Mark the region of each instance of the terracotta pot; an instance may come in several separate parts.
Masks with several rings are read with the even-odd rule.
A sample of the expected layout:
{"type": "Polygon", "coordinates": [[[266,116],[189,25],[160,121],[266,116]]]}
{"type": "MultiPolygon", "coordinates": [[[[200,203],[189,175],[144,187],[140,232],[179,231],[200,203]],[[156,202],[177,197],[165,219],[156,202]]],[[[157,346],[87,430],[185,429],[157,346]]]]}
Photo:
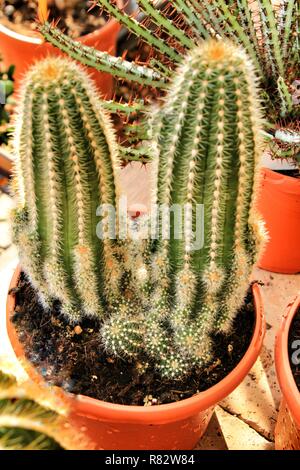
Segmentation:
{"type": "MultiPolygon", "coordinates": [[[[251,343],[243,358],[233,371],[229,373],[227,377],[211,388],[192,397],[176,403],[148,407],[117,405],[101,401],[84,396],[75,396],[61,391],[70,404],[71,414],[70,419],[74,426],[85,427],[87,436],[96,444],[96,449],[115,450],[138,450],[142,449],[153,450],[169,449],[182,450],[192,449],[205,432],[216,404],[230,394],[243,380],[255,362],[261,349],[265,331],[265,324],[262,300],[258,285],[253,285],[253,292],[256,309],[256,323],[251,343]]],[[[10,340],[18,359],[24,358],[24,352],[13,324],[10,319],[15,307],[15,295],[9,294],[7,304],[7,327],[10,340]]],[[[29,366],[28,373],[34,381],[41,381],[42,379],[32,366],[29,366]]],[[[21,272],[18,267],[11,281],[10,289],[16,287],[21,272]]]]}
{"type": "MultiPolygon", "coordinates": [[[[50,54],[55,55],[61,55],[60,51],[56,48],[49,44],[44,42],[38,33],[35,37],[32,37],[17,33],[0,23],[0,52],[6,66],[13,64],[16,66],[15,76],[16,84],[16,88],[21,83],[24,72],[37,60],[41,59],[50,54]]],[[[107,51],[114,55],[116,51],[116,46],[117,36],[120,30],[120,25],[113,19],[107,22],[102,28],[84,36],[79,38],[78,41],[85,45],[93,47],[101,51],[107,51]]],[[[108,98],[112,96],[113,79],[111,75],[98,72],[92,69],[89,69],[92,76],[95,80],[100,91],[102,92],[103,96],[108,98]]],[[[119,6],[123,7],[123,0],[118,0],[119,6]]]]}
{"type": "Polygon", "coordinates": [[[283,397],[281,404],[275,431],[275,446],[277,450],[300,450],[300,393],[298,389],[291,369],[288,346],[290,328],[296,313],[300,307],[300,295],[298,295],[293,302],[289,304],[284,315],[280,330],[276,338],[275,359],[276,371],[283,397]]]}
{"type": "Polygon", "coordinates": [[[300,179],[298,179],[280,174],[266,168],[262,168],[262,186],[258,201],[258,210],[264,218],[269,235],[269,239],[258,263],[259,267],[269,271],[288,274],[292,274],[300,272],[300,252],[299,248],[300,230],[300,179]]]}

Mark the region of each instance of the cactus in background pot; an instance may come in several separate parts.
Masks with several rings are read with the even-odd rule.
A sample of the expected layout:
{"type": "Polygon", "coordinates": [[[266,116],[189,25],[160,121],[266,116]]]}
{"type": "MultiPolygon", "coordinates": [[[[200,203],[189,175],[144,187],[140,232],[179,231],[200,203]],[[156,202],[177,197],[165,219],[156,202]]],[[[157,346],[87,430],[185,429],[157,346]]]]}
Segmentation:
{"type": "Polygon", "coordinates": [[[44,386],[39,387],[31,383],[26,382],[19,385],[15,377],[0,370],[0,450],[69,450],[74,449],[81,450],[92,448],[85,437],[84,438],[78,430],[75,436],[65,417],[67,410],[66,406],[56,397],[54,392],[44,386]]]}
{"type": "Polygon", "coordinates": [[[101,240],[97,237],[96,228],[98,220],[96,212],[99,204],[116,206],[116,182],[118,170],[118,151],[113,128],[108,114],[102,109],[93,84],[86,72],[69,60],[58,58],[49,58],[35,65],[27,74],[21,95],[15,135],[17,196],[18,204],[14,218],[14,236],[19,249],[22,266],[39,292],[45,307],[53,297],[61,301],[63,311],[72,322],[85,315],[102,318],[108,297],[117,299],[120,268],[113,254],[115,242],[109,239],[108,223],[102,223],[103,236],[101,240]]]}

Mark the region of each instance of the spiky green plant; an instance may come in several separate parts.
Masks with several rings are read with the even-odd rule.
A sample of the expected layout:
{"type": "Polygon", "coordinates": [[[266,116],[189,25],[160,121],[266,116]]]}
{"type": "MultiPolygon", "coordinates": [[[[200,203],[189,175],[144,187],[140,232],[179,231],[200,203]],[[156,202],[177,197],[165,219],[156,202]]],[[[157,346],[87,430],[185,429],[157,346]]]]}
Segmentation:
{"type": "Polygon", "coordinates": [[[258,188],[258,164],[262,150],[260,135],[262,121],[253,66],[243,51],[228,42],[209,41],[191,51],[180,66],[170,87],[164,106],[153,114],[150,139],[152,151],[155,155],[153,162],[153,204],[162,209],[187,208],[184,219],[184,228],[181,238],[174,235],[179,221],[171,217],[170,239],[161,232],[169,229],[161,211],[159,215],[159,238],[143,269],[149,272],[150,283],[148,287],[149,305],[145,312],[141,311],[129,327],[120,319],[114,318],[104,325],[104,335],[107,347],[114,353],[120,353],[129,348],[128,342],[141,344],[143,349],[155,362],[162,375],[168,378],[178,377],[190,371],[193,366],[202,366],[211,359],[210,338],[211,331],[228,331],[237,312],[243,303],[249,284],[250,273],[264,235],[260,219],[255,210],[254,193],[258,188]],[[203,247],[195,245],[195,236],[199,235],[199,216],[196,212],[196,204],[204,206],[205,243],[203,247]]]}
{"type": "Polygon", "coordinates": [[[113,128],[108,115],[102,108],[90,78],[80,67],[67,59],[49,58],[35,65],[26,76],[20,99],[19,114],[17,118],[15,138],[17,192],[18,204],[14,219],[14,232],[20,255],[22,266],[39,292],[44,305],[48,305],[51,299],[61,300],[63,312],[73,321],[79,320],[83,315],[102,317],[105,311],[107,298],[115,296],[120,273],[119,265],[113,255],[114,242],[109,239],[108,219],[102,223],[103,236],[101,240],[97,237],[96,228],[98,221],[97,206],[116,206],[116,182],[118,170],[118,151],[113,128]]]}
{"type": "Polygon", "coordinates": [[[54,393],[44,387],[38,387],[29,383],[18,384],[15,377],[0,370],[0,450],[54,450],[83,449],[91,447],[86,440],[77,429],[77,437],[71,429],[64,415],[67,410],[66,405],[61,402],[57,397],[55,398],[54,393]]]}
{"type": "MultiPolygon", "coordinates": [[[[205,245],[194,250],[193,231],[197,230],[195,212],[186,214],[183,239],[176,239],[173,229],[169,240],[161,234],[154,245],[141,241],[99,241],[96,237],[96,208],[101,202],[116,207],[115,170],[118,159],[114,136],[107,118],[95,96],[88,78],[78,67],[62,59],[49,59],[33,68],[26,79],[16,137],[19,196],[21,207],[15,218],[16,236],[23,258],[23,263],[33,282],[45,298],[58,298],[62,303],[63,310],[71,321],[93,314],[104,321],[101,330],[103,343],[109,353],[137,359],[145,365],[149,358],[167,379],[178,378],[211,360],[210,336],[213,331],[227,331],[244,299],[249,283],[249,274],[261,239],[260,222],[254,211],[253,193],[257,188],[257,166],[260,154],[261,120],[253,67],[243,50],[227,41],[211,41],[195,46],[191,40],[181,45],[182,52],[178,53],[165,42],[164,53],[179,66],[171,80],[163,65],[160,72],[111,58],[106,54],[98,53],[95,58],[89,49],[75,43],[45,23],[43,32],[89,66],[96,62],[98,68],[111,67],[124,76],[142,81],[146,74],[152,80],[148,84],[166,88],[165,104],[147,120],[148,142],[142,142],[153,157],[153,201],[168,210],[175,206],[204,204],[205,245]]],[[[115,109],[115,103],[106,103],[106,107],[115,109]]],[[[167,22],[164,29],[171,29],[175,26],[167,22]]],[[[161,39],[157,38],[153,45],[161,45],[161,39]]],[[[171,218],[171,229],[177,222],[171,218]]]]}
{"type": "MultiPolygon", "coordinates": [[[[98,98],[92,81],[82,68],[68,59],[48,58],[33,66],[26,76],[20,98],[19,112],[16,121],[15,144],[15,176],[14,187],[17,205],[13,219],[14,238],[18,247],[22,268],[37,291],[42,304],[46,308],[51,307],[55,299],[60,301],[62,311],[70,323],[77,322],[88,316],[103,320],[117,315],[123,329],[134,327],[132,319],[144,301],[139,294],[139,286],[143,286],[144,281],[139,275],[143,266],[143,252],[130,256],[132,248],[127,239],[118,239],[118,221],[123,216],[117,213],[119,185],[118,181],[119,155],[114,132],[109,116],[98,98]]],[[[133,354],[137,346],[138,337],[123,352],[128,355],[133,354]]]]}
{"type": "Polygon", "coordinates": [[[274,137],[275,130],[279,129],[283,140],[276,138],[279,145],[274,147],[279,158],[291,155],[298,154],[298,132],[292,143],[291,151],[286,151],[287,142],[294,131],[294,122],[299,120],[299,100],[295,100],[295,81],[300,77],[299,64],[299,0],[281,0],[277,3],[270,0],[259,0],[255,2],[251,0],[232,0],[228,2],[221,0],[206,1],[190,0],[159,1],[140,0],[136,3],[147,18],[142,22],[137,22],[137,15],[129,15],[117,7],[114,1],[106,0],[98,0],[98,4],[134,34],[150,45],[157,55],[147,66],[137,66],[119,58],[115,59],[107,54],[100,53],[74,42],[48,23],[44,24],[41,29],[46,39],[76,59],[99,70],[109,71],[118,77],[157,87],[163,90],[170,77],[171,73],[182,60],[183,56],[201,40],[211,37],[228,38],[245,49],[257,70],[262,84],[262,95],[264,99],[270,124],[267,128],[269,140],[274,137]],[[281,140],[285,151],[281,152],[281,140]]]}

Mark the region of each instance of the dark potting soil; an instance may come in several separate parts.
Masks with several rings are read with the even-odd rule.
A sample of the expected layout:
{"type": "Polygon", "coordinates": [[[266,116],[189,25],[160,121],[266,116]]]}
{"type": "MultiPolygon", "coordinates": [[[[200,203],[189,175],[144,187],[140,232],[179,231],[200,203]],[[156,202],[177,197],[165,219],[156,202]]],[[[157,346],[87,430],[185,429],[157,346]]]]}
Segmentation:
{"type": "Polygon", "coordinates": [[[295,316],[290,329],[289,336],[289,353],[291,368],[297,385],[300,393],[300,345],[299,347],[300,341],[300,307],[295,316]],[[298,341],[298,343],[294,342],[298,341]]]}
{"type": "Polygon", "coordinates": [[[130,405],[160,404],[174,402],[190,397],[213,386],[226,376],[239,362],[248,348],[253,332],[255,319],[252,293],[249,293],[233,324],[232,335],[217,334],[213,336],[214,361],[205,368],[194,370],[192,374],[181,380],[173,381],[162,380],[151,364],[144,373],[140,372],[137,362],[114,358],[104,353],[99,336],[100,322],[90,319],[84,320],[81,324],[69,326],[60,312],[59,303],[55,304],[52,311],[45,311],[39,303],[36,293],[23,274],[17,287],[13,292],[16,299],[16,307],[12,319],[24,348],[27,358],[38,370],[48,383],[59,386],[75,394],[81,394],[109,402],[130,405]]]}
{"type": "MultiPolygon", "coordinates": [[[[98,7],[88,11],[94,2],[83,0],[50,0],[48,3],[50,13],[49,20],[59,20],[59,26],[65,33],[74,38],[82,36],[92,32],[101,27],[107,22],[107,16],[103,15],[98,7]]],[[[36,28],[37,10],[38,0],[0,0],[0,21],[3,21],[5,25],[10,27],[20,33],[27,34],[35,30],[36,28]]]]}

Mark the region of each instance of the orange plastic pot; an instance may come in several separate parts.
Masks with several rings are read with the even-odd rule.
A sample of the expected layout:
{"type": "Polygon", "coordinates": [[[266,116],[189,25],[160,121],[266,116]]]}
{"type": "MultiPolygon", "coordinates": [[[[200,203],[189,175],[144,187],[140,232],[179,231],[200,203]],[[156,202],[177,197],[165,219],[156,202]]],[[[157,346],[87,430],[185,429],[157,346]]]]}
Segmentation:
{"type": "MultiPolygon", "coordinates": [[[[37,34],[36,36],[32,37],[17,33],[0,23],[0,53],[6,66],[15,65],[16,69],[15,73],[16,87],[21,83],[23,75],[26,71],[35,61],[43,58],[48,55],[61,55],[60,51],[56,48],[49,44],[44,42],[41,36],[37,34]]],[[[117,37],[120,30],[120,26],[114,19],[107,21],[106,25],[95,31],[78,39],[82,44],[93,47],[98,50],[105,51],[115,54],[117,37]]],[[[98,72],[90,68],[89,70],[103,96],[108,98],[112,96],[113,83],[113,79],[111,75],[98,72]]],[[[123,7],[123,0],[118,0],[119,6],[123,7]]]]}
{"type": "MultiPolygon", "coordinates": [[[[253,289],[256,311],[256,323],[251,343],[243,358],[233,371],[225,378],[213,387],[190,398],[174,403],[149,407],[117,405],[101,401],[84,396],[76,396],[60,391],[68,402],[71,410],[70,420],[75,427],[85,427],[87,436],[96,444],[96,449],[115,450],[173,450],[185,450],[192,449],[204,433],[217,403],[230,394],[243,380],[255,362],[260,352],[265,332],[265,321],[262,301],[258,285],[254,285],[253,289]]],[[[7,327],[10,340],[18,359],[24,358],[24,352],[13,324],[10,319],[15,309],[15,296],[9,293],[7,303],[7,327]]],[[[10,289],[16,287],[21,272],[18,267],[11,281],[10,289]]],[[[43,380],[31,365],[28,372],[33,381],[43,380]]]]}
{"type": "Polygon", "coordinates": [[[269,236],[269,240],[266,245],[265,249],[258,263],[259,267],[269,271],[287,274],[292,274],[300,272],[300,252],[299,248],[300,232],[300,179],[298,179],[280,174],[266,168],[262,168],[262,185],[258,200],[257,207],[264,219],[269,236]]]}
{"type": "Polygon", "coordinates": [[[275,431],[275,446],[277,450],[300,450],[300,393],[295,382],[291,368],[288,348],[289,334],[291,325],[300,305],[300,295],[298,295],[293,302],[289,304],[284,315],[280,330],[276,338],[275,357],[275,362],[277,375],[283,396],[275,431]]]}

